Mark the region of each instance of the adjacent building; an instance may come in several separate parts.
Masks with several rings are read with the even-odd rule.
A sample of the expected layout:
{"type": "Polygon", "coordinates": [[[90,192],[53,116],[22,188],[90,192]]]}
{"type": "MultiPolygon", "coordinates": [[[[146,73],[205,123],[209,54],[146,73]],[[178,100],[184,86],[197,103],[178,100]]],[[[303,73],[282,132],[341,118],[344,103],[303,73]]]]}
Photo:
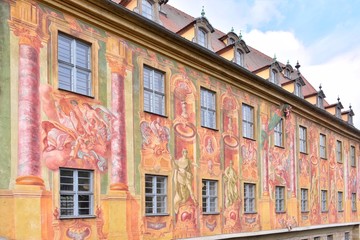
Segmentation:
{"type": "Polygon", "coordinates": [[[359,239],[359,187],[360,131],[353,126],[353,109],[345,110],[340,100],[333,104],[328,103],[321,86],[316,90],[300,72],[300,64],[281,63],[253,48],[239,35],[232,31],[224,33],[214,28],[202,10],[199,17],[192,17],[170,5],[167,0],[2,0],[0,4],[0,140],[2,151],[0,158],[0,239],[181,239],[185,238],[222,239],[228,238],[261,239],[359,239]]]}

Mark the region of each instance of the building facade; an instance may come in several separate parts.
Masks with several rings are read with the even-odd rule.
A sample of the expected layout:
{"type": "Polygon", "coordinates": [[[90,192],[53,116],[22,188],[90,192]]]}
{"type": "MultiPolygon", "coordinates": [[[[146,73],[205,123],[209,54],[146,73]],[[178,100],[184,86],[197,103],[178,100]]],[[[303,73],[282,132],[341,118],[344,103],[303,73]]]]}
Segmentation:
{"type": "Polygon", "coordinates": [[[0,159],[0,238],[11,239],[128,239],[237,238],[252,239],[359,239],[359,187],[360,131],[352,125],[353,110],[340,111],[343,107],[339,99],[335,104],[326,103],[323,90],[316,91],[300,72],[300,65],[283,64],[247,45],[243,39],[232,31],[226,34],[212,27],[203,11],[200,18],[193,18],[170,6],[167,1],[127,0],[120,1],[98,0],[2,0],[0,4],[0,129],[2,152],[0,159]]]}

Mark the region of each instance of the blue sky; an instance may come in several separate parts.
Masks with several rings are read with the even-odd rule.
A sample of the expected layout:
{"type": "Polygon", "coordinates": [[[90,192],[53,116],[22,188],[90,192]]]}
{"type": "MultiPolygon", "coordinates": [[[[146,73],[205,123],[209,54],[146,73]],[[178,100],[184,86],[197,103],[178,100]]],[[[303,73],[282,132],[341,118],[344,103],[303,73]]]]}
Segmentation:
{"type": "Polygon", "coordinates": [[[360,130],[360,71],[360,0],[220,0],[168,0],[169,4],[195,17],[199,17],[203,5],[205,10],[205,15],[214,27],[224,32],[229,32],[233,26],[237,34],[241,31],[244,39],[248,45],[252,46],[270,56],[276,55],[278,60],[285,63],[289,60],[293,67],[298,59],[301,65],[300,70],[316,89],[321,84],[327,100],[330,104],[337,102],[338,95],[346,111],[350,103],[355,113],[354,124],[360,130]]]}

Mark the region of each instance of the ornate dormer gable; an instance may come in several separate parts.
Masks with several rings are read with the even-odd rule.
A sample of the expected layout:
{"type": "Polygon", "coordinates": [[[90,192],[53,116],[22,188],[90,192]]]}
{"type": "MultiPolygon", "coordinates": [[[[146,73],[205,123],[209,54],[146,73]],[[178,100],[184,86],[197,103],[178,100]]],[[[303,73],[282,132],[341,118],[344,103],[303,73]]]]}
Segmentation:
{"type": "Polygon", "coordinates": [[[273,83],[277,85],[280,85],[280,75],[283,69],[282,68],[278,61],[277,62],[276,56],[274,56],[273,61],[274,62],[270,65],[269,72],[269,76],[268,80],[273,83]]]}
{"type": "Polygon", "coordinates": [[[328,112],[334,115],[339,118],[343,118],[341,116],[341,109],[343,109],[343,106],[340,101],[340,99],[338,96],[338,102],[327,106],[325,108],[328,112]]]}
{"type": "Polygon", "coordinates": [[[342,117],[343,120],[352,125],[353,125],[353,116],[355,115],[352,109],[352,107],[350,104],[349,109],[349,110],[344,111],[341,113],[342,117]]]}
{"type": "Polygon", "coordinates": [[[315,91],[311,93],[304,96],[305,100],[306,100],[312,104],[317,106],[318,107],[322,109],[324,109],[324,100],[326,96],[325,95],[322,89],[322,88],[321,84],[319,87],[319,91],[315,91]]]}
{"type": "Polygon", "coordinates": [[[241,66],[245,66],[245,54],[249,53],[250,51],[248,47],[242,37],[241,32],[238,37],[232,29],[232,31],[218,39],[226,44],[226,48],[221,49],[216,53],[223,57],[229,60],[230,61],[232,61],[241,66]]]}
{"type": "Polygon", "coordinates": [[[287,65],[286,63],[285,67],[283,67],[283,74],[285,78],[291,79],[291,76],[294,71],[293,67],[290,65],[289,61],[287,61],[287,65]]]}
{"type": "Polygon", "coordinates": [[[305,86],[305,82],[299,70],[300,66],[300,65],[297,61],[297,65],[295,66],[296,70],[291,73],[290,78],[291,80],[288,81],[283,83],[282,86],[284,89],[292,93],[301,98],[304,98],[302,91],[303,86],[305,86]]]}
{"type": "Polygon", "coordinates": [[[162,23],[159,16],[160,8],[162,4],[166,4],[169,0],[123,0],[119,3],[129,9],[134,11],[147,18],[162,25],[162,23]]]}

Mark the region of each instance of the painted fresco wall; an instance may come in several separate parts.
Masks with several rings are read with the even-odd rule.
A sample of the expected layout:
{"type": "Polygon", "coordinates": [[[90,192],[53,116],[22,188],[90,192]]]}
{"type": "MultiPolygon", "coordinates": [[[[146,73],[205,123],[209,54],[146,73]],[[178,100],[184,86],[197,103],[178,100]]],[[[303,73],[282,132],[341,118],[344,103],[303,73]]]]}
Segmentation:
{"type": "MultiPolygon", "coordinates": [[[[10,56],[12,64],[0,73],[2,79],[11,79],[1,85],[14,97],[9,105],[7,95],[0,95],[4,100],[0,114],[4,136],[17,136],[12,141],[16,144],[1,162],[1,169],[5,169],[7,178],[0,177],[0,210],[5,213],[0,223],[0,236],[17,239],[81,239],[167,239],[275,229],[289,229],[301,226],[358,221],[358,212],[351,210],[351,193],[356,192],[359,199],[358,169],[350,166],[350,145],[356,146],[358,155],[359,143],[351,141],[293,113],[291,107],[285,103],[274,105],[240,88],[225,83],[168,58],[50,7],[26,1],[1,2],[2,19],[10,17],[1,23],[0,33],[5,33],[0,41],[8,44],[10,48],[0,50],[10,56]],[[57,89],[57,76],[56,40],[58,31],[66,32],[92,43],[95,76],[94,97],[92,98],[57,89]],[[91,169],[95,172],[94,207],[95,219],[59,219],[59,167],[91,169]],[[142,70],[144,63],[165,72],[166,78],[167,116],[163,117],[143,111],[142,87],[142,70]],[[145,174],[163,175],[168,177],[168,216],[145,217],[145,174]],[[218,130],[200,127],[200,90],[201,86],[216,92],[218,130]],[[202,213],[202,179],[218,180],[218,214],[207,215],[202,213]],[[254,107],[255,139],[242,138],[242,103],[254,107]],[[244,212],[244,183],[256,184],[256,212],[249,214],[244,212]],[[275,213],[275,186],[284,186],[286,190],[286,212],[275,213]],[[280,118],[284,118],[284,148],[274,147],[273,132],[280,118]],[[298,125],[306,127],[308,135],[308,154],[299,154],[298,125]],[[309,211],[305,213],[300,212],[300,188],[309,188],[309,211]],[[327,159],[319,158],[319,133],[327,135],[327,159]],[[328,190],[328,211],[320,212],[320,190],[328,190]],[[343,141],[343,163],[336,163],[336,140],[343,141]],[[337,211],[337,191],[344,191],[344,211],[337,211]],[[16,121],[10,125],[7,114],[16,121]]],[[[0,61],[0,66],[7,65],[0,61]]]]}

